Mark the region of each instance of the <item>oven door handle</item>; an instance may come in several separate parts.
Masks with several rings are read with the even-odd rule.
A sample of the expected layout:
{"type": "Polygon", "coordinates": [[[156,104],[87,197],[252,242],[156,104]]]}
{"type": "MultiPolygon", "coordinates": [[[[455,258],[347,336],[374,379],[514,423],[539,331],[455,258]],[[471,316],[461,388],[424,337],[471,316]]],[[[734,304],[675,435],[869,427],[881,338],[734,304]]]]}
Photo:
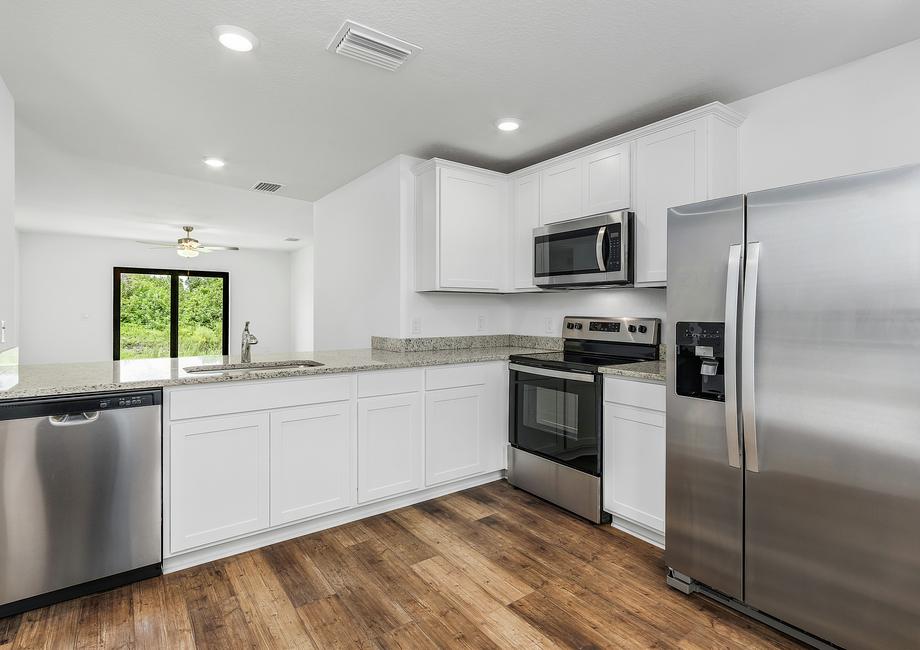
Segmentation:
{"type": "Polygon", "coordinates": [[[597,233],[595,253],[599,271],[606,271],[607,266],[603,250],[606,236],[607,226],[605,225],[600,228],[597,233]]]}
{"type": "Polygon", "coordinates": [[[531,374],[548,377],[590,383],[594,383],[595,379],[593,374],[555,370],[544,368],[524,365],[513,363],[509,363],[509,369],[514,371],[525,372],[531,374]]]}

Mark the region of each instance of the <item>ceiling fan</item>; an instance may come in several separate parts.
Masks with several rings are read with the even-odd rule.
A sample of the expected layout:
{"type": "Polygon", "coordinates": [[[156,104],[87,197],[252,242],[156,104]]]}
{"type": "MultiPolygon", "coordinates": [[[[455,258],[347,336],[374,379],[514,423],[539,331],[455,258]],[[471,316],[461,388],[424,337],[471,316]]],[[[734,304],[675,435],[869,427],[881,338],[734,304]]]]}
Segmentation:
{"type": "Polygon", "coordinates": [[[156,247],[175,249],[178,255],[183,257],[190,258],[196,257],[201,253],[208,253],[216,251],[235,251],[240,249],[238,247],[228,246],[221,246],[201,244],[199,241],[191,236],[193,230],[193,226],[182,226],[185,232],[185,236],[178,239],[176,243],[158,241],[136,240],[137,243],[146,244],[156,247]]]}

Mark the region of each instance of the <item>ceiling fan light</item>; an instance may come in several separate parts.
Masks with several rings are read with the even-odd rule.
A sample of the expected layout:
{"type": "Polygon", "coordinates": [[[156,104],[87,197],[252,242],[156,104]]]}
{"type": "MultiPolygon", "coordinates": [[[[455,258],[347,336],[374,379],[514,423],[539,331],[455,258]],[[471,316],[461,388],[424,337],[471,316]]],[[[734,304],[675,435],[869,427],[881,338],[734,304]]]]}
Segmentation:
{"type": "Polygon", "coordinates": [[[199,256],[199,251],[192,248],[177,248],[177,254],[182,257],[189,258],[193,258],[199,256]]]}

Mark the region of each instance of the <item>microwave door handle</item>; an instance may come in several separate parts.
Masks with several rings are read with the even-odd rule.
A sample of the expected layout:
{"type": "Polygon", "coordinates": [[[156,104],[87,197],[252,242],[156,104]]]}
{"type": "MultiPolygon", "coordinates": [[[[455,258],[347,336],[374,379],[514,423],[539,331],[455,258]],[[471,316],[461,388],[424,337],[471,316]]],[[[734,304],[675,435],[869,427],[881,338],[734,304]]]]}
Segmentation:
{"type": "Polygon", "coordinates": [[[605,244],[607,226],[602,226],[598,231],[596,241],[596,259],[599,271],[606,271],[606,262],[604,254],[604,242],[605,244]]]}

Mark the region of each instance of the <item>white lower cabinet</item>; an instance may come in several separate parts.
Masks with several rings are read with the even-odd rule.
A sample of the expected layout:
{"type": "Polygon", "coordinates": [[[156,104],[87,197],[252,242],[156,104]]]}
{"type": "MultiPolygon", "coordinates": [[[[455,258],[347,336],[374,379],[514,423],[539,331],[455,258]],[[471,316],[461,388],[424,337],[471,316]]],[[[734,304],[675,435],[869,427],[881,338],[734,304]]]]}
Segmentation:
{"type": "Polygon", "coordinates": [[[486,446],[483,440],[486,434],[484,424],[485,386],[478,385],[429,391],[426,396],[426,484],[431,485],[479,473],[485,465],[486,446]]]}
{"type": "Polygon", "coordinates": [[[423,486],[423,423],[422,394],[418,392],[365,398],[358,401],[358,502],[363,503],[419,489],[423,486]]]}
{"type": "Polygon", "coordinates": [[[508,436],[507,401],[507,365],[503,363],[484,363],[429,369],[426,374],[425,435],[425,483],[429,486],[477,474],[504,469],[508,436]]]}
{"type": "Polygon", "coordinates": [[[314,405],[271,412],[271,526],[279,525],[345,508],[354,504],[354,449],[352,401],[314,405]]]}
{"type": "Polygon", "coordinates": [[[170,491],[170,549],[173,553],[260,530],[269,526],[270,485],[269,480],[269,413],[255,413],[220,417],[211,417],[171,424],[169,481],[170,491]]]}
{"type": "Polygon", "coordinates": [[[666,449],[664,400],[665,402],[665,385],[607,378],[605,382],[603,483],[604,487],[603,502],[604,510],[613,514],[614,526],[660,545],[664,543],[665,521],[665,457],[666,449]]]}
{"type": "Polygon", "coordinates": [[[449,481],[472,478],[504,469],[507,440],[507,365],[501,361],[292,380],[242,382],[224,386],[166,388],[164,407],[166,445],[164,549],[168,558],[216,558],[247,546],[250,538],[276,541],[284,535],[278,528],[346,517],[358,505],[385,511],[387,498],[402,503],[435,484],[442,493],[450,492],[449,481]],[[218,408],[226,409],[225,415],[213,413],[218,408]],[[231,413],[240,407],[251,411],[231,413]]]}

